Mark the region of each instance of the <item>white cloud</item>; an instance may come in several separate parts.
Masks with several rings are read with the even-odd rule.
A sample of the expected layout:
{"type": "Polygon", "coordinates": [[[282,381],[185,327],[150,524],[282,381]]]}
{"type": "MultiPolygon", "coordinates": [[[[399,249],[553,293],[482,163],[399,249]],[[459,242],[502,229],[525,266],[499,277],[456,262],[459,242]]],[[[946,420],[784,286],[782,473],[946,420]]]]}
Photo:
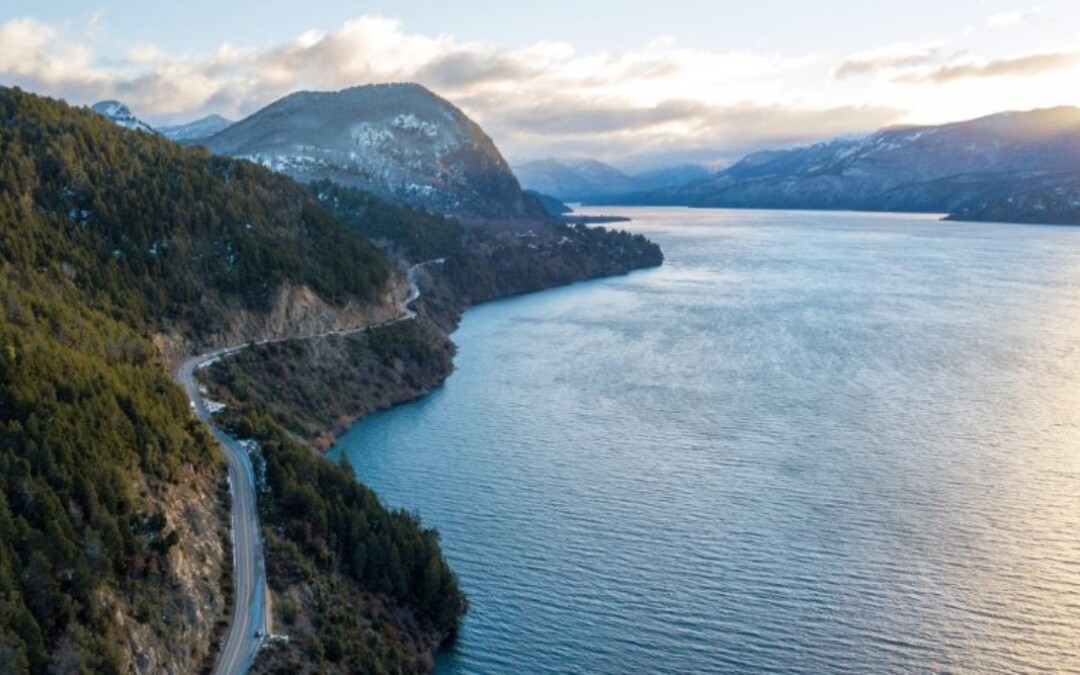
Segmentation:
{"type": "MultiPolygon", "coordinates": [[[[1066,57],[956,62],[962,52],[946,53],[945,43],[904,43],[851,55],[839,62],[817,54],[793,56],[745,51],[714,51],[686,48],[668,36],[629,50],[584,53],[563,42],[543,42],[514,50],[491,43],[409,33],[396,19],[363,15],[329,32],[306,31],[283,43],[260,48],[223,44],[210,54],[175,56],[149,44],[132,45],[122,57],[101,61],[88,44],[65,29],[29,19],[16,19],[0,25],[0,81],[85,104],[109,97],[126,101],[141,118],[160,123],[183,121],[214,112],[238,118],[298,89],[331,90],[374,82],[417,81],[462,107],[484,127],[513,161],[554,154],[593,154],[613,161],[634,156],[700,156],[706,160],[731,159],[744,151],[873,129],[908,114],[919,101],[916,92],[942,90],[941,83],[1070,67],[1066,57]]],[[[942,106],[947,102],[936,92],[930,95],[942,106]]]]}
{"type": "Polygon", "coordinates": [[[157,47],[151,44],[138,44],[128,50],[127,55],[128,60],[135,64],[146,64],[158,62],[165,58],[165,54],[157,47]]]}
{"type": "Polygon", "coordinates": [[[547,154],[546,148],[589,146],[616,154],[637,154],[670,148],[745,146],[791,138],[802,140],[851,129],[821,124],[821,119],[844,119],[848,125],[869,129],[888,119],[892,113],[845,105],[843,115],[830,114],[831,106],[805,110],[785,99],[783,79],[812,65],[816,57],[796,59],[745,52],[711,52],[680,47],[673,38],[659,38],[633,51],[581,53],[566,43],[546,42],[511,50],[492,44],[408,33],[395,19],[364,15],[328,33],[308,31],[283,44],[259,50],[225,44],[211,54],[193,58],[167,55],[154,45],[141,44],[129,48],[123,61],[99,70],[90,50],[54,27],[28,19],[10,21],[0,29],[0,75],[32,89],[86,103],[105,97],[121,98],[140,115],[156,121],[174,121],[216,111],[233,117],[245,115],[297,89],[331,90],[372,82],[416,80],[465,108],[511,156],[547,154]],[[769,125],[797,123],[798,133],[769,125]]]}
{"type": "Polygon", "coordinates": [[[997,28],[1008,28],[1016,25],[1040,14],[1045,10],[1041,6],[1027,9],[1002,12],[994,14],[987,18],[987,24],[992,27],[997,28]]]}
{"type": "Polygon", "coordinates": [[[0,72],[16,76],[37,78],[47,83],[59,83],[71,78],[84,77],[98,78],[101,74],[90,70],[92,55],[90,49],[82,45],[62,39],[56,28],[31,18],[11,19],[0,27],[0,72]]]}
{"type": "Polygon", "coordinates": [[[962,61],[943,64],[928,72],[910,73],[898,76],[895,81],[901,83],[928,83],[944,84],[966,79],[1013,77],[1032,77],[1055,71],[1065,70],[1080,64],[1080,53],[1072,52],[1051,52],[1024,55],[985,62],[962,61]]]}
{"type": "Polygon", "coordinates": [[[834,71],[834,75],[838,80],[861,75],[875,74],[881,71],[888,71],[933,63],[939,59],[941,54],[941,46],[937,44],[921,45],[909,43],[901,43],[853,54],[844,59],[834,71]]]}

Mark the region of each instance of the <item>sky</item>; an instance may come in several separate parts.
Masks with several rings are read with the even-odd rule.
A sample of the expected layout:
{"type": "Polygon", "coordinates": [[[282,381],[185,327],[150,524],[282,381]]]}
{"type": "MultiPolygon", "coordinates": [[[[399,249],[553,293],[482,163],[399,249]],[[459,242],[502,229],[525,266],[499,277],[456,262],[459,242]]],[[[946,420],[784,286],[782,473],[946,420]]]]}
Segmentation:
{"type": "Polygon", "coordinates": [[[631,170],[687,162],[722,166],[752,151],[870,132],[885,125],[943,123],[1004,111],[1080,103],[1080,2],[997,0],[763,0],[739,2],[716,0],[550,0],[528,3],[497,1],[189,0],[179,3],[122,2],[118,0],[5,0],[0,6],[0,82],[83,105],[112,97],[124,101],[139,118],[157,126],[185,122],[214,112],[237,120],[296,90],[332,90],[378,82],[417,81],[459,106],[485,129],[512,163],[548,157],[594,157],[631,170]]]}

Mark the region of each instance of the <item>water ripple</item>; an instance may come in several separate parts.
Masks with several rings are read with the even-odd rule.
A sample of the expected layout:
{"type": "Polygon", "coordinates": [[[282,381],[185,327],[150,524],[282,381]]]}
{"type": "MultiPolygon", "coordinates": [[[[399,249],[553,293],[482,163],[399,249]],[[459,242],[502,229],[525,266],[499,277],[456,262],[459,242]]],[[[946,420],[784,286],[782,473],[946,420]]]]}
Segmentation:
{"type": "Polygon", "coordinates": [[[458,370],[435,397],[360,422],[339,444],[358,472],[389,504],[414,509],[435,527],[473,605],[458,643],[437,666],[443,673],[1010,672],[1080,672],[1080,292],[1080,229],[939,223],[923,218],[888,215],[634,209],[634,227],[660,241],[668,257],[662,269],[482,306],[467,313],[458,335],[458,370]]]}

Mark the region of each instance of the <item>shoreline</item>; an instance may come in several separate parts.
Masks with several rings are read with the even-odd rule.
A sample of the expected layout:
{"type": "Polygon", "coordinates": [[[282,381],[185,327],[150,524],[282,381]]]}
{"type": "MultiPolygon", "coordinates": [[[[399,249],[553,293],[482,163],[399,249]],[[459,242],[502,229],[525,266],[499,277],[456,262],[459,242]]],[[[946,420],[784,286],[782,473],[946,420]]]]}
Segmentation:
{"type": "MultiPolygon", "coordinates": [[[[438,259],[420,263],[409,268],[410,292],[399,304],[405,309],[397,318],[374,325],[292,338],[274,339],[225,348],[216,351],[230,358],[213,360],[200,370],[199,382],[210,390],[206,396],[235,410],[245,406],[230,395],[222,380],[230,379],[209,370],[223,370],[251,374],[269,362],[296,366],[288,370],[293,378],[290,389],[307,389],[307,395],[299,398],[322,398],[324,404],[316,410],[288,409],[292,423],[284,422],[285,426],[325,457],[342,437],[356,424],[368,416],[419,400],[441,387],[453,373],[456,348],[452,339],[465,312],[474,307],[594,281],[620,277],[659,267],[647,266],[530,289],[517,290],[472,302],[447,304],[445,280],[437,277],[420,280],[415,273],[423,266],[442,261],[438,259]],[[380,362],[371,353],[369,337],[388,327],[396,333],[408,333],[407,338],[432,345],[446,358],[433,357],[421,373],[409,373],[410,362],[396,358],[380,362]],[[351,367],[361,371],[364,365],[384,373],[384,380],[348,391],[356,397],[351,403],[341,404],[342,392],[328,392],[323,380],[345,376],[365,377],[363,373],[348,372],[351,367]],[[346,353],[355,358],[355,362],[340,359],[335,363],[329,361],[346,353]],[[317,413],[325,416],[318,422],[314,418],[317,413]],[[375,363],[358,363],[364,359],[375,363]]],[[[279,377],[269,381],[252,383],[252,388],[281,389],[279,377]]]]}
{"type": "MultiPolygon", "coordinates": [[[[450,339],[457,330],[459,325],[466,312],[472,309],[515,299],[531,295],[570,288],[577,285],[630,276],[636,273],[649,271],[657,267],[630,270],[618,274],[578,280],[537,290],[513,293],[500,296],[468,305],[456,317],[454,328],[446,335],[450,339]]],[[[319,452],[325,457],[331,452],[341,438],[349,432],[355,425],[371,415],[388,412],[399,407],[405,406],[419,401],[441,388],[457,368],[452,364],[451,368],[436,384],[418,392],[414,395],[358,415],[351,419],[342,431],[333,433],[331,442],[324,448],[319,452]]],[[[296,338],[300,340],[313,338],[296,338]]]]}
{"type": "MultiPolygon", "coordinates": [[[[435,259],[418,263],[402,270],[408,292],[398,296],[398,315],[391,320],[351,329],[325,331],[314,335],[269,339],[221,348],[191,360],[206,363],[193,387],[193,402],[199,410],[209,405],[222,416],[212,421],[213,429],[229,429],[227,438],[246,448],[247,441],[292,444],[293,452],[306,445],[314,463],[333,462],[329,455],[343,436],[367,416],[420,400],[443,386],[454,370],[455,346],[451,340],[467,310],[489,302],[616,277],[661,266],[664,258],[658,247],[637,234],[582,230],[580,237],[587,254],[569,258],[570,264],[547,264],[542,275],[527,267],[517,270],[514,258],[476,267],[477,258],[435,259]],[[441,270],[434,274],[422,268],[437,263],[441,270]]],[[[288,554],[288,542],[267,534],[266,552],[253,551],[259,568],[270,567],[265,579],[274,587],[274,573],[288,554]]],[[[452,634],[408,630],[416,659],[434,659],[452,634]]],[[[291,600],[281,606],[305,607],[311,592],[304,581],[289,578],[280,592],[291,600]]],[[[340,477],[361,490],[367,489],[354,471],[340,477]]],[[[338,577],[323,575],[316,583],[324,587],[338,577]]],[[[291,647],[272,659],[292,658],[291,647]]],[[[287,615],[269,620],[291,625],[287,615]]],[[[237,612],[249,603],[246,599],[237,604],[237,612]]],[[[409,619],[400,627],[419,626],[409,619]]],[[[519,246],[514,251],[526,251],[533,246],[519,246]]],[[[312,639],[301,630],[300,641],[312,639]]],[[[548,250],[560,251],[561,242],[548,250]]]]}

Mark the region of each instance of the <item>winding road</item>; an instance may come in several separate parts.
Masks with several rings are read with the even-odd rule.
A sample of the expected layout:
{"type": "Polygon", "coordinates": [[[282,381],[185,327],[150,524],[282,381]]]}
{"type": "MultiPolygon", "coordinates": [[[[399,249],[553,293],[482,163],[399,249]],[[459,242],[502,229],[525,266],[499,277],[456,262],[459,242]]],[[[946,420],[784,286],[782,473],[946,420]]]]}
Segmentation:
{"type": "MultiPolygon", "coordinates": [[[[245,349],[250,343],[226,347],[192,357],[183,362],[174,374],[174,379],[185,389],[195,415],[209,427],[225,454],[232,498],[232,532],[234,575],[234,607],[225,643],[214,672],[219,675],[239,675],[248,671],[261,644],[270,629],[263,547],[258,519],[254,474],[250,456],[245,448],[215,425],[200,392],[194,373],[200,368],[245,349]]],[[[419,263],[408,268],[406,275],[410,289],[406,298],[399,303],[399,316],[384,323],[347,330],[330,331],[318,334],[261,341],[257,344],[296,339],[309,339],[330,335],[344,335],[415,318],[416,314],[409,306],[421,296],[415,274],[423,265],[442,264],[444,258],[419,263]]]]}

